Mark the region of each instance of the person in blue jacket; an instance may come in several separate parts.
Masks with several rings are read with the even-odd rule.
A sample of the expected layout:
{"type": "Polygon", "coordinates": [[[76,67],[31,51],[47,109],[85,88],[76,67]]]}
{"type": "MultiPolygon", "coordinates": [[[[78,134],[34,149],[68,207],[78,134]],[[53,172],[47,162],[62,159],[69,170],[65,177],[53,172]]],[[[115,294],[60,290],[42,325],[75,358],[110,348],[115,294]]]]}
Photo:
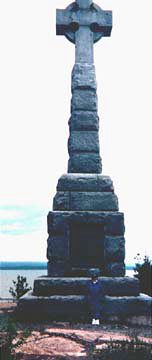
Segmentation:
{"type": "Polygon", "coordinates": [[[101,316],[102,305],[103,291],[102,284],[100,280],[99,282],[98,275],[99,274],[93,273],[90,280],[87,285],[87,296],[90,313],[92,317],[92,324],[94,325],[98,325],[100,324],[99,320],[101,316]]]}

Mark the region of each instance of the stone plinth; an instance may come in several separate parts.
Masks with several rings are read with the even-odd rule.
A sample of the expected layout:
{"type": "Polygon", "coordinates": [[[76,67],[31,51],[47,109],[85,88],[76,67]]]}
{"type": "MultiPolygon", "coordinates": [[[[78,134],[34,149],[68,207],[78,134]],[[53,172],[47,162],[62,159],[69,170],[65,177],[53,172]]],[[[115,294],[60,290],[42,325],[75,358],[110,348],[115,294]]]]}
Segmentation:
{"type": "MultiPolygon", "coordinates": [[[[18,318],[24,320],[34,320],[32,319],[41,320],[45,320],[49,321],[53,320],[60,321],[89,321],[89,313],[88,309],[86,296],[82,295],[63,295],[41,296],[36,296],[31,292],[30,292],[19,299],[17,313],[18,318]]],[[[142,294],[137,296],[125,296],[121,297],[110,296],[106,296],[102,302],[102,315],[105,320],[118,322],[120,321],[124,323],[132,322],[140,324],[140,318],[145,317],[150,325],[151,311],[151,297],[142,294]]]]}
{"type": "Polygon", "coordinates": [[[62,175],[57,184],[57,193],[54,198],[53,205],[53,211],[48,213],[48,245],[47,249],[48,267],[48,276],[69,276],[76,275],[81,276],[80,274],[89,276],[88,268],[97,267],[102,271],[102,275],[107,276],[124,276],[125,272],[124,259],[125,255],[124,222],[124,215],[118,211],[118,199],[114,192],[113,182],[110,177],[99,174],[76,174],[66,174],[62,175]]]}
{"type": "MultiPolygon", "coordinates": [[[[87,278],[66,277],[62,278],[40,277],[35,280],[33,289],[34,295],[39,296],[65,295],[86,295],[87,284],[90,279],[87,278]]],[[[104,294],[110,296],[138,296],[140,291],[139,287],[139,283],[138,279],[129,277],[120,277],[116,278],[110,277],[99,277],[99,281],[101,281],[103,289],[104,294]]]]}
{"type": "Polygon", "coordinates": [[[75,63],[72,73],[72,89],[71,112],[71,117],[69,123],[69,127],[70,133],[68,141],[68,150],[70,158],[68,164],[68,173],[92,173],[96,174],[101,173],[102,169],[101,159],[100,155],[99,134],[99,119],[97,114],[98,102],[97,104],[96,84],[96,80],[95,69],[94,64],[90,64],[86,62],[87,63],[75,63]]]}

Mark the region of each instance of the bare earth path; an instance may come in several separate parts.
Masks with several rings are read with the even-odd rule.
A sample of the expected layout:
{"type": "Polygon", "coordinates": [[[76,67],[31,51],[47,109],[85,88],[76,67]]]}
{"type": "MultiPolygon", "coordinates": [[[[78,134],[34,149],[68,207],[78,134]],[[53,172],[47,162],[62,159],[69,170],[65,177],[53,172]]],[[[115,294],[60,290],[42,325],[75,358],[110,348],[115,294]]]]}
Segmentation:
{"type": "MultiPolygon", "coordinates": [[[[88,359],[89,350],[94,346],[98,349],[100,349],[107,344],[106,343],[112,339],[121,341],[123,340],[130,339],[130,337],[138,336],[138,338],[146,342],[152,342],[151,335],[151,331],[150,327],[130,327],[122,325],[110,324],[102,324],[99,326],[93,326],[89,324],[77,324],[49,322],[44,324],[40,323],[21,323],[17,322],[17,339],[14,340],[14,343],[22,336],[23,332],[28,330],[29,334],[22,345],[21,345],[15,349],[18,360],[39,360],[76,359],[88,359]]],[[[12,314],[16,304],[3,302],[4,303],[0,303],[0,317],[3,318],[9,314],[12,314]]]]}

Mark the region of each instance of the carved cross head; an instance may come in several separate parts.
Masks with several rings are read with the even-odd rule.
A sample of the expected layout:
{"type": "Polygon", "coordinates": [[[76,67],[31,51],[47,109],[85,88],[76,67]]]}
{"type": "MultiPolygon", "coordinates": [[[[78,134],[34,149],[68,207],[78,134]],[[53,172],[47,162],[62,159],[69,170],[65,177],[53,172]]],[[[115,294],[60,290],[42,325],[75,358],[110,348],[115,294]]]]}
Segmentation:
{"type": "Polygon", "coordinates": [[[80,9],[88,9],[92,3],[94,1],[90,0],[76,0],[76,2],[80,9]]]}
{"type": "Polygon", "coordinates": [[[110,36],[112,28],[112,11],[105,11],[95,4],[94,4],[92,0],[77,0],[71,4],[64,10],[57,10],[56,17],[56,31],[57,35],[63,35],[67,37],[71,42],[75,43],[75,34],[78,29],[85,26],[88,30],[93,32],[93,42],[97,42],[101,37],[106,36],[110,36]]]}

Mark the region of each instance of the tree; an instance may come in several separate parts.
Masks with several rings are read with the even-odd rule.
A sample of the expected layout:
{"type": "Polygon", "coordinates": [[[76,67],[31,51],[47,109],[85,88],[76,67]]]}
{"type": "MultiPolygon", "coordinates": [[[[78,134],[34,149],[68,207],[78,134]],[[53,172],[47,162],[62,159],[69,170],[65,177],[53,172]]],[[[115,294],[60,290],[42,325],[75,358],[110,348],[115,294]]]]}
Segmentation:
{"type": "Polygon", "coordinates": [[[17,300],[27,292],[30,290],[31,290],[31,288],[27,282],[27,281],[26,277],[25,277],[18,275],[17,277],[17,281],[13,280],[14,288],[12,287],[10,287],[9,292],[15,300],[17,300]]]}
{"type": "Polygon", "coordinates": [[[152,265],[151,261],[148,256],[145,256],[142,261],[140,254],[136,254],[138,255],[135,258],[136,262],[134,270],[136,274],[134,276],[139,279],[140,283],[140,288],[141,292],[145,293],[151,296],[152,296],[152,288],[151,284],[152,280],[152,265]]]}

